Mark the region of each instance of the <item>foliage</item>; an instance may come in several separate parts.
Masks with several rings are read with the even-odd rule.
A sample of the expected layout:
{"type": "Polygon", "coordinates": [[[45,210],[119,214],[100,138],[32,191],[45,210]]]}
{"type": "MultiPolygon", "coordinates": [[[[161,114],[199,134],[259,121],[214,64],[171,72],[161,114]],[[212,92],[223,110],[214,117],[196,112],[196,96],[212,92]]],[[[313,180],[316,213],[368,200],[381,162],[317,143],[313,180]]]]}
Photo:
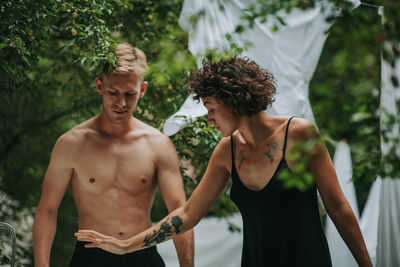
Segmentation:
{"type": "Polygon", "coordinates": [[[355,182],[359,202],[360,212],[366,200],[370,183],[376,178],[379,169],[380,155],[379,97],[380,79],[380,46],[377,37],[381,32],[381,20],[375,8],[360,6],[350,14],[345,15],[337,19],[331,30],[321,55],[319,64],[310,85],[310,99],[317,123],[332,155],[336,144],[339,140],[344,140],[350,145],[353,164],[353,178],[355,182]]]}
{"type": "MultiPolygon", "coordinates": [[[[185,183],[187,192],[192,192],[205,172],[210,157],[215,147],[221,139],[221,135],[217,133],[214,127],[207,124],[207,120],[205,117],[201,117],[194,122],[191,122],[187,127],[172,137],[172,139],[177,149],[179,158],[184,159],[189,163],[195,167],[194,178],[184,174],[185,183]]],[[[229,185],[218,200],[211,208],[208,213],[208,216],[224,217],[229,215],[233,212],[237,210],[236,206],[229,200],[230,185],[229,185]]]]}
{"type": "MultiPolygon", "coordinates": [[[[195,121],[189,121],[189,125],[171,137],[174,143],[181,162],[181,169],[188,198],[202,178],[206,170],[209,159],[215,147],[221,139],[221,135],[217,132],[213,126],[207,125],[207,119],[204,117],[200,117],[195,121]]],[[[220,197],[213,205],[206,216],[225,217],[238,210],[229,197],[231,183],[229,184],[220,197]]],[[[158,195],[156,201],[157,203],[153,209],[152,217],[156,220],[160,220],[167,210],[160,200],[160,195],[158,195]],[[156,210],[159,212],[154,212],[156,210]]]]}

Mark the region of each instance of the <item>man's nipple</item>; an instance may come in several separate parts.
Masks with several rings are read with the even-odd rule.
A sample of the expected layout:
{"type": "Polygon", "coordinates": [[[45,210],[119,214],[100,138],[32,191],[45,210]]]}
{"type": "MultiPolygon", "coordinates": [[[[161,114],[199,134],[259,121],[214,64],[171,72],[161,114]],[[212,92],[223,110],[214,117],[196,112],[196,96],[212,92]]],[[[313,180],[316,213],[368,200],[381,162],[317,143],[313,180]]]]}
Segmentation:
{"type": "Polygon", "coordinates": [[[94,183],[95,182],[95,178],[90,178],[89,181],[90,183],[94,183]]]}

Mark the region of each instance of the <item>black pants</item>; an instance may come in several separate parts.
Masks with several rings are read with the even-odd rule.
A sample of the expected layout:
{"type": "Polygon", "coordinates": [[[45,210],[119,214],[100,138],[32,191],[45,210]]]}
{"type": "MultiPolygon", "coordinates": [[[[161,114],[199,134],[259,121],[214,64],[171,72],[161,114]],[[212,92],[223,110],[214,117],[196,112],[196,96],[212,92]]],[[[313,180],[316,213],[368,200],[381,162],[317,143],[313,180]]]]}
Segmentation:
{"type": "Polygon", "coordinates": [[[78,241],[71,261],[70,263],[70,267],[166,267],[161,257],[157,252],[156,247],[152,247],[145,249],[122,255],[113,254],[98,248],[85,248],[84,246],[85,242],[78,241]]]}

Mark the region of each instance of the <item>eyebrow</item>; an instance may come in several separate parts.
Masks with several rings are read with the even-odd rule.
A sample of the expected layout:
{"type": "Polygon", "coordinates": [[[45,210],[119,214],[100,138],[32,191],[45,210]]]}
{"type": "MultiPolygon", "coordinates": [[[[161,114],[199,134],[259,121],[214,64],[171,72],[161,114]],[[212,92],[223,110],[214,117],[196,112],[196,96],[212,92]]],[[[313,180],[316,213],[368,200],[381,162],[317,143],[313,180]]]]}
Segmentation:
{"type": "Polygon", "coordinates": [[[208,105],[212,103],[208,101],[206,101],[202,103],[205,105],[208,105]]]}
{"type": "MultiPolygon", "coordinates": [[[[125,92],[130,93],[138,93],[133,89],[129,89],[125,92]]],[[[111,86],[108,88],[110,90],[121,91],[111,86]]]]}

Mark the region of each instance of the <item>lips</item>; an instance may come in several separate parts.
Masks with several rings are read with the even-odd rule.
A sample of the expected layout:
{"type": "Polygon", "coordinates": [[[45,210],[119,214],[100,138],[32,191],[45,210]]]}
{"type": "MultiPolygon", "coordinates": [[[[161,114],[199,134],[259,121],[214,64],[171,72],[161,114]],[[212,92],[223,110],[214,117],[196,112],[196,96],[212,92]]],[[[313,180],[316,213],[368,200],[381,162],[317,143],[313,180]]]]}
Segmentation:
{"type": "Polygon", "coordinates": [[[127,111],[123,111],[113,110],[114,112],[121,115],[127,113],[127,111]]]}

